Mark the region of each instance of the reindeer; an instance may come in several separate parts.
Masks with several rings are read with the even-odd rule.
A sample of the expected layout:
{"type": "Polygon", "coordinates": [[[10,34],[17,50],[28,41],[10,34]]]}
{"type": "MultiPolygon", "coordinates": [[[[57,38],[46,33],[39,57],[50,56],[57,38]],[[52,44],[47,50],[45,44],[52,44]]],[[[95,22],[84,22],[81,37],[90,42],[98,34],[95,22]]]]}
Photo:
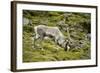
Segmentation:
{"type": "MultiPolygon", "coordinates": [[[[46,37],[50,37],[51,39],[51,36],[54,40],[54,42],[63,48],[64,48],[65,51],[69,50],[70,47],[68,46],[69,44],[68,38],[67,40],[65,37],[61,32],[58,27],[52,27],[44,25],[37,25],[39,26],[35,26],[34,29],[36,35],[35,36],[35,41],[38,39],[41,39],[42,40],[46,37]]],[[[34,42],[34,43],[35,43],[35,42],[34,42]]]]}

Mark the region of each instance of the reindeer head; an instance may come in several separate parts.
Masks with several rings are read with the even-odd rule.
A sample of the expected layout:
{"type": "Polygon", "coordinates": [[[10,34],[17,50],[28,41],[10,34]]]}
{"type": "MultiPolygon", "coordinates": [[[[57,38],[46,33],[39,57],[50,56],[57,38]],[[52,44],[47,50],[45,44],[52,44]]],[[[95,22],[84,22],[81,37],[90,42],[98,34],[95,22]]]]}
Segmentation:
{"type": "Polygon", "coordinates": [[[65,44],[64,50],[67,51],[70,49],[70,45],[69,47],[70,43],[70,42],[67,38],[67,40],[65,40],[64,46],[65,44]]]}

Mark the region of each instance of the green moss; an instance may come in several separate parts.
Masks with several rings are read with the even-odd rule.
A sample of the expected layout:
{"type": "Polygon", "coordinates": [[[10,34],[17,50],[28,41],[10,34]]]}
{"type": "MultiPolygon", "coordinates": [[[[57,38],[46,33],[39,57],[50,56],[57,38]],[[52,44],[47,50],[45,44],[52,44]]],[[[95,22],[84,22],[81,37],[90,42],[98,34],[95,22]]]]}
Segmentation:
{"type": "Polygon", "coordinates": [[[89,13],[79,13],[65,12],[49,11],[50,12],[46,11],[33,11],[23,10],[23,17],[24,17],[28,18],[32,20],[32,24],[31,25],[25,24],[27,25],[23,25],[23,62],[39,62],[44,61],[42,62],[47,61],[60,61],[71,60],[75,60],[90,59],[91,57],[91,51],[90,47],[91,45],[89,40],[86,40],[87,30],[89,33],[90,29],[90,18],[91,18],[89,13]],[[34,40],[32,40],[33,35],[35,34],[34,31],[33,27],[41,24],[42,25],[53,26],[57,26],[59,28],[66,38],[68,38],[68,35],[66,30],[68,26],[69,28],[69,32],[71,36],[71,38],[75,40],[76,42],[75,44],[79,43],[82,39],[83,40],[82,43],[84,43],[82,47],[78,49],[71,48],[71,50],[69,51],[64,51],[64,48],[61,47],[55,43],[53,39],[45,39],[41,42],[40,40],[36,41],[35,41],[37,46],[35,48],[33,44],[34,42],[34,40]],[[65,19],[65,20],[66,21],[61,24],[62,26],[65,23],[65,25],[61,27],[58,23],[63,21],[65,19]],[[67,16],[66,17],[66,20],[64,17],[63,15],[67,16]]]}

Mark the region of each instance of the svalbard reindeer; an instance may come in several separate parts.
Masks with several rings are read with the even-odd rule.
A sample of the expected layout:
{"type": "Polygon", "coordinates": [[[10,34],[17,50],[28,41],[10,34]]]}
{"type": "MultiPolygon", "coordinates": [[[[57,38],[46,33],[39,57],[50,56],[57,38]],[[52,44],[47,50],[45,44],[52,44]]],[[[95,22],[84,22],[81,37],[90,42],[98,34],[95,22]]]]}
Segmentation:
{"type": "Polygon", "coordinates": [[[69,43],[68,39],[65,38],[65,37],[61,32],[58,27],[54,27],[43,25],[39,25],[34,27],[35,35],[35,36],[34,40],[35,38],[34,43],[35,46],[35,41],[38,39],[42,40],[41,41],[46,37],[52,37],[54,39],[55,43],[59,45],[60,47],[64,48],[65,51],[69,50],[70,46],[69,48],[69,43]]]}

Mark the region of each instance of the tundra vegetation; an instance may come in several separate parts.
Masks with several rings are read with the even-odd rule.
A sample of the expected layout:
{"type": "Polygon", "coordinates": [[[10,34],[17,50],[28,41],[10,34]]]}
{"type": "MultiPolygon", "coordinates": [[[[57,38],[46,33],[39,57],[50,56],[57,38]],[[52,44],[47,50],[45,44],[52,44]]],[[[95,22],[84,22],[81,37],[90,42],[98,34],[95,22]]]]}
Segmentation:
{"type": "Polygon", "coordinates": [[[52,11],[45,11],[29,10],[23,10],[23,62],[36,62],[53,61],[59,61],[76,60],[81,60],[90,59],[91,57],[91,14],[89,13],[68,12],[52,11]],[[34,27],[38,25],[44,25],[52,27],[58,27],[59,29],[66,38],[67,39],[69,40],[70,44],[70,49],[69,51],[65,51],[64,48],[63,48],[55,43],[51,38],[44,39],[40,44],[40,40],[36,41],[36,45],[34,48],[34,38],[35,34],[34,27]],[[42,50],[41,51],[41,46],[44,49],[42,50]]]}

